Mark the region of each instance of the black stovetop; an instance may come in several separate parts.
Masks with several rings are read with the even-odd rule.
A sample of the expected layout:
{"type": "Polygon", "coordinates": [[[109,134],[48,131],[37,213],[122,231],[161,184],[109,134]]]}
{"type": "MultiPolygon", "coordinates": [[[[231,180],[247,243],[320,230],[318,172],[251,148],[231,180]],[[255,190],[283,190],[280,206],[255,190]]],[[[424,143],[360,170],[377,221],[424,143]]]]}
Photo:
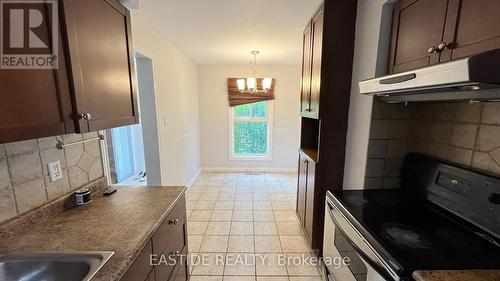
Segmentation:
{"type": "Polygon", "coordinates": [[[422,202],[398,190],[370,190],[366,191],[346,191],[334,194],[336,197],[358,224],[358,228],[368,240],[374,239],[384,248],[376,250],[389,252],[394,264],[398,264],[402,267],[394,269],[409,272],[420,269],[500,268],[500,247],[481,237],[478,233],[485,234],[483,231],[439,209],[435,206],[422,202]]]}
{"type": "Polygon", "coordinates": [[[490,231],[498,229],[498,206],[488,201],[489,193],[498,194],[500,190],[499,179],[494,178],[441,163],[421,155],[409,155],[402,173],[403,183],[400,189],[346,191],[334,193],[339,208],[351,221],[372,245],[389,260],[395,271],[402,275],[409,275],[413,270],[426,269],[500,269],[500,247],[497,233],[490,231]],[[453,187],[446,183],[453,182],[453,187]]]}

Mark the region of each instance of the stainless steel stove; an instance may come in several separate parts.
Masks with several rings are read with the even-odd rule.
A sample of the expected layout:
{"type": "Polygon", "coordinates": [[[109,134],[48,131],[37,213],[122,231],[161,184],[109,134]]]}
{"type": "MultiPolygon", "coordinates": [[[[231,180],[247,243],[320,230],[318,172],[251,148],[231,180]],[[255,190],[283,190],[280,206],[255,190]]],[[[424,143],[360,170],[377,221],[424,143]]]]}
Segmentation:
{"type": "Polygon", "coordinates": [[[400,189],[347,191],[327,194],[326,203],[325,230],[323,256],[328,257],[342,257],[350,261],[338,266],[325,266],[326,275],[330,280],[346,281],[412,280],[411,273],[416,270],[443,269],[500,269],[500,179],[454,166],[420,154],[409,154],[406,159],[401,174],[402,183],[400,189]]]}

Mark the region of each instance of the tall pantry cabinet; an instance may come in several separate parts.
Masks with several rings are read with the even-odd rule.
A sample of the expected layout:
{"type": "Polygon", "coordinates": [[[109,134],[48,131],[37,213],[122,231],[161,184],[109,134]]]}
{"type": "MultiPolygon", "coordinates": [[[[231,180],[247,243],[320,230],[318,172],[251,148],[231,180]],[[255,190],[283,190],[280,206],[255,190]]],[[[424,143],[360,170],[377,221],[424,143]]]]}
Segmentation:
{"type": "Polygon", "coordinates": [[[297,214],[310,245],[318,254],[322,248],[325,195],[327,190],[335,191],[342,189],[349,104],[350,97],[357,1],[333,0],[326,0],[314,14],[304,30],[303,37],[303,51],[301,101],[301,139],[298,164],[297,205],[297,214]]]}

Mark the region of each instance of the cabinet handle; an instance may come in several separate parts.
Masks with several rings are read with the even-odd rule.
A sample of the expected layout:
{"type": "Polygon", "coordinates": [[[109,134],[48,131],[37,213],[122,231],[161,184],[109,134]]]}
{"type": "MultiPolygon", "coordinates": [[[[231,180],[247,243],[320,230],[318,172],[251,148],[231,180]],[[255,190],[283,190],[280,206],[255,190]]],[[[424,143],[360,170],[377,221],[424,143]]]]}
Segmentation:
{"type": "Polygon", "coordinates": [[[179,221],[178,219],[173,219],[175,220],[169,220],[168,223],[170,226],[172,224],[177,225],[179,221]]]}
{"type": "Polygon", "coordinates": [[[443,42],[439,44],[437,48],[439,52],[443,51],[443,50],[448,48],[449,46],[449,44],[445,42],[443,42]]]}
{"type": "Polygon", "coordinates": [[[92,116],[91,115],[90,113],[84,113],[80,114],[80,119],[86,120],[90,120],[92,116]]]}
{"type": "Polygon", "coordinates": [[[437,52],[438,49],[434,46],[430,47],[427,51],[429,54],[431,54],[437,52]]]}

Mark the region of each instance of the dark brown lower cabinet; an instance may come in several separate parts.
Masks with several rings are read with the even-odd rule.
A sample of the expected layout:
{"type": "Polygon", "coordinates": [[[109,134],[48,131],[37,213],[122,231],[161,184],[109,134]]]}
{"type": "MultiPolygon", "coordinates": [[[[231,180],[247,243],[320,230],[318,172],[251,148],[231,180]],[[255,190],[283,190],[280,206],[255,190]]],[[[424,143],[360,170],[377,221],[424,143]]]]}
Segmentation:
{"type": "MultiPolygon", "coordinates": [[[[164,257],[170,257],[175,258],[175,256],[180,256],[184,248],[187,244],[187,223],[185,211],[186,209],[185,201],[183,200],[176,205],[153,236],[152,240],[153,242],[153,252],[161,254],[164,257]]],[[[157,281],[168,281],[173,271],[176,264],[166,264],[162,263],[155,268],[157,281]]]]}
{"type": "Polygon", "coordinates": [[[142,280],[151,281],[168,281],[172,280],[179,281],[187,281],[189,278],[186,255],[188,247],[187,238],[187,227],[186,206],[185,197],[183,196],[172,209],[148,243],[135,260],[121,279],[121,281],[138,281],[142,280]],[[150,255],[156,255],[157,264],[153,266],[150,261],[150,255]],[[172,260],[176,260],[175,264],[172,260]]]}
{"type": "Polygon", "coordinates": [[[149,274],[146,280],[144,281],[156,281],[156,274],[154,268],[153,268],[149,274]]]}
{"type": "MultiPolygon", "coordinates": [[[[171,275],[169,281],[184,281],[188,280],[188,276],[189,276],[187,260],[186,258],[183,258],[182,261],[178,261],[175,266],[171,275]]],[[[187,253],[187,248],[186,246],[182,252],[182,256],[180,257],[186,257],[188,252],[187,253]]]]}
{"type": "Polygon", "coordinates": [[[315,161],[305,153],[301,151],[299,154],[299,166],[298,185],[297,208],[297,213],[301,224],[306,234],[309,243],[312,245],[314,221],[315,178],[316,168],[317,166],[315,161]]]}
{"type": "Polygon", "coordinates": [[[310,159],[308,161],[307,177],[306,192],[306,207],[305,205],[306,213],[305,220],[304,224],[308,239],[309,239],[309,243],[312,243],[313,236],[314,216],[314,211],[315,189],[315,183],[316,163],[310,159]]]}
{"type": "Polygon", "coordinates": [[[150,257],[152,254],[152,243],[150,240],[136,258],[133,263],[121,279],[121,281],[131,281],[146,280],[153,269],[150,261],[150,257]]]}
{"type": "Polygon", "coordinates": [[[307,190],[306,186],[307,182],[307,167],[308,169],[307,160],[303,155],[303,153],[299,153],[299,161],[298,168],[299,172],[298,179],[297,202],[297,206],[296,208],[298,217],[301,222],[305,221],[306,196],[306,192],[307,190]]]}

